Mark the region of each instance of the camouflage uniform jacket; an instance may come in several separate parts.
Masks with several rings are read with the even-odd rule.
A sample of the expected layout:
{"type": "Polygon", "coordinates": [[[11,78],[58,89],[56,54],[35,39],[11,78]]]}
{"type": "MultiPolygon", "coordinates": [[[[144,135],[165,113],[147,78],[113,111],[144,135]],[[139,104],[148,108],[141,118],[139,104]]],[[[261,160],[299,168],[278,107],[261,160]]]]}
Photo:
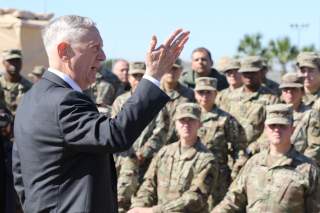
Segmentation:
{"type": "Polygon", "coordinates": [[[250,94],[244,92],[244,87],[239,87],[241,88],[236,89],[230,98],[230,107],[227,111],[233,116],[234,116],[244,129],[245,130],[246,138],[247,142],[250,143],[256,140],[262,133],[264,128],[265,114],[265,109],[266,105],[274,104],[279,103],[279,99],[277,96],[273,95],[271,91],[267,88],[261,86],[257,91],[253,93],[248,93],[250,94]]]}
{"type": "MultiPolygon", "coordinates": [[[[180,78],[180,82],[184,85],[190,88],[194,89],[195,87],[195,79],[199,77],[200,77],[196,72],[192,70],[188,70],[188,71],[183,72],[180,78]]],[[[215,69],[212,68],[208,76],[205,77],[211,77],[216,78],[218,82],[217,87],[218,91],[222,90],[228,87],[228,83],[224,75],[220,73],[215,69]]]]}
{"type": "MultiPolygon", "coordinates": [[[[118,201],[119,213],[126,212],[129,210],[131,203],[131,198],[136,192],[139,186],[139,182],[148,166],[150,161],[145,161],[143,165],[139,165],[136,157],[136,153],[139,152],[140,148],[145,141],[151,136],[155,127],[155,118],[143,131],[139,137],[136,140],[131,148],[127,151],[115,154],[114,156],[117,173],[118,181],[117,179],[118,201]]],[[[132,92],[130,91],[117,97],[113,104],[112,109],[112,117],[116,116],[121,109],[123,105],[131,96],[132,92]]]]}
{"type": "Polygon", "coordinates": [[[154,213],[181,212],[199,212],[203,213],[207,212],[207,199],[213,187],[217,186],[218,170],[218,166],[213,155],[205,147],[199,140],[196,144],[181,152],[180,141],[166,146],[161,149],[153,160],[144,178],[144,182],[138,191],[137,196],[132,199],[132,207],[150,207],[155,206],[153,210],[154,213]]]}
{"type": "Polygon", "coordinates": [[[108,82],[104,80],[102,74],[98,72],[97,71],[96,78],[96,82],[91,85],[89,89],[84,91],[87,95],[89,95],[94,102],[99,106],[105,107],[111,105],[113,103],[115,95],[115,90],[113,86],[108,82]]]}
{"type": "Polygon", "coordinates": [[[297,150],[298,151],[302,153],[306,156],[316,161],[319,166],[320,164],[320,111],[318,111],[314,109],[306,111],[306,112],[303,117],[299,123],[296,127],[291,137],[291,140],[297,150]]]}
{"type": "Polygon", "coordinates": [[[21,76],[20,81],[15,83],[9,82],[6,80],[4,75],[3,74],[0,78],[0,86],[3,90],[3,94],[1,94],[1,97],[4,97],[5,102],[8,109],[14,114],[15,114],[15,112],[20,100],[25,93],[31,88],[32,84],[32,83],[28,81],[28,80],[21,76]]]}
{"type": "Polygon", "coordinates": [[[231,185],[227,194],[224,199],[211,213],[231,213],[235,212],[260,213],[303,213],[301,212],[311,213],[320,212],[320,192],[319,171],[316,165],[308,158],[299,153],[293,147],[289,152],[268,166],[268,162],[269,150],[266,150],[252,157],[240,172],[239,176],[236,179],[231,185]]]}
{"type": "Polygon", "coordinates": [[[231,88],[227,88],[220,91],[219,91],[215,101],[216,105],[220,108],[224,110],[228,110],[230,106],[230,97],[231,97],[233,92],[235,91],[230,89],[231,88]]]}
{"type": "Polygon", "coordinates": [[[308,94],[306,93],[303,97],[303,101],[305,105],[312,107],[313,105],[317,100],[318,99],[320,98],[320,90],[315,93],[313,94],[308,94]]]}
{"type": "MultiPolygon", "coordinates": [[[[141,147],[145,144],[149,137],[151,137],[153,132],[155,128],[155,123],[157,119],[158,118],[154,118],[149,124],[143,131],[139,137],[137,138],[132,147],[129,151],[122,153],[126,156],[134,154],[136,152],[141,149],[141,147]]],[[[131,96],[132,92],[130,91],[129,91],[117,97],[112,106],[112,117],[115,117],[121,109],[123,105],[131,96]]]]}
{"type": "Polygon", "coordinates": [[[156,126],[151,137],[148,140],[148,142],[140,143],[140,153],[146,158],[152,158],[155,153],[163,146],[174,142],[178,140],[177,133],[175,127],[174,117],[177,106],[182,103],[190,102],[194,102],[194,93],[192,89],[186,87],[179,83],[178,82],[177,88],[169,92],[164,90],[164,88],[162,88],[171,99],[165,106],[159,114],[158,118],[155,122],[156,126]]]}
{"type": "Polygon", "coordinates": [[[202,127],[199,129],[198,134],[202,142],[217,158],[220,165],[227,165],[228,161],[228,143],[231,143],[232,147],[232,156],[234,160],[238,159],[242,150],[242,154],[246,148],[246,144],[244,131],[238,122],[226,112],[215,106],[214,106],[211,112],[202,112],[201,117],[202,127]]]}

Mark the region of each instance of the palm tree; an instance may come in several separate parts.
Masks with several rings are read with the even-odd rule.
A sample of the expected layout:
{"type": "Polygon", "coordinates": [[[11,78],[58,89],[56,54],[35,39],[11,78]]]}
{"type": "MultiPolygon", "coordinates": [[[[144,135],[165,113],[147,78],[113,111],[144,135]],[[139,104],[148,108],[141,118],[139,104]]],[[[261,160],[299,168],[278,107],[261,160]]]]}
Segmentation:
{"type": "Polygon", "coordinates": [[[268,48],[268,52],[269,58],[272,58],[277,63],[281,66],[281,75],[284,75],[287,71],[287,64],[295,59],[299,52],[298,48],[294,45],[292,45],[289,38],[288,37],[284,37],[276,40],[271,40],[269,43],[268,48]]]}
{"type": "Polygon", "coordinates": [[[250,35],[246,34],[242,40],[240,40],[240,43],[237,50],[238,52],[237,56],[239,57],[244,56],[251,55],[249,56],[256,55],[260,55],[261,57],[265,57],[267,52],[267,49],[263,47],[262,46],[262,41],[261,43],[262,35],[259,33],[255,33],[257,34],[250,35]]]}

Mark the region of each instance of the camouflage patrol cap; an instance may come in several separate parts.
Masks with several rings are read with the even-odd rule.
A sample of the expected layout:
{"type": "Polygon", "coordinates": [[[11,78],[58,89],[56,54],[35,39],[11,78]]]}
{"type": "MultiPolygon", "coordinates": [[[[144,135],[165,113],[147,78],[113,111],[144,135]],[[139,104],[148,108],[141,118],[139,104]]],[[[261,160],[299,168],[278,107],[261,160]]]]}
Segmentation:
{"type": "Polygon", "coordinates": [[[266,117],[265,124],[268,125],[277,124],[288,125],[292,125],[293,121],[293,114],[292,105],[286,104],[273,104],[275,105],[270,105],[266,107],[266,117]]]}
{"type": "Polygon", "coordinates": [[[303,86],[303,81],[301,77],[296,73],[288,73],[284,75],[283,75],[281,79],[281,82],[279,87],[280,89],[285,88],[302,88],[303,86]]]}
{"type": "Polygon", "coordinates": [[[130,63],[129,68],[128,74],[144,74],[146,70],[146,64],[144,62],[138,61],[136,62],[134,62],[130,63]]]}
{"type": "Polygon", "coordinates": [[[195,80],[195,86],[194,90],[196,91],[205,90],[217,90],[217,80],[216,78],[208,77],[200,77],[195,80]]]}
{"type": "Polygon", "coordinates": [[[9,50],[5,50],[2,52],[2,56],[3,60],[8,60],[18,58],[22,58],[22,55],[21,50],[17,49],[7,49],[9,50]]]}
{"type": "Polygon", "coordinates": [[[257,56],[247,56],[241,60],[241,64],[240,68],[238,72],[242,72],[240,73],[247,72],[257,72],[265,68],[265,62],[261,57],[257,56]]]}
{"type": "Polygon", "coordinates": [[[178,57],[173,65],[173,67],[180,68],[182,68],[182,60],[179,58],[178,57]]]}
{"type": "Polygon", "coordinates": [[[300,68],[303,67],[316,68],[316,69],[320,67],[320,57],[318,53],[314,52],[302,52],[298,54],[297,59],[296,65],[300,68]]]}
{"type": "Polygon", "coordinates": [[[229,70],[236,70],[234,69],[239,70],[240,68],[240,62],[239,60],[227,57],[224,57],[220,59],[217,64],[217,70],[219,70],[219,71],[224,73],[228,71],[229,70]]]}
{"type": "Polygon", "coordinates": [[[178,106],[175,113],[175,120],[181,119],[184,118],[190,118],[198,120],[200,120],[201,113],[201,109],[200,109],[199,105],[198,105],[194,103],[185,103],[178,105],[178,106]]]}

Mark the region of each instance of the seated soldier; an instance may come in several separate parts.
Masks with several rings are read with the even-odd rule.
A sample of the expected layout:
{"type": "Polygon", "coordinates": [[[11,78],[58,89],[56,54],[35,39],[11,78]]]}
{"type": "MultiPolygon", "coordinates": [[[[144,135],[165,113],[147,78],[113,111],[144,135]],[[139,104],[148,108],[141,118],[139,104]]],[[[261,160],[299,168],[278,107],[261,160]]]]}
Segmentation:
{"type": "Polygon", "coordinates": [[[293,115],[291,106],[284,104],[267,105],[267,117],[265,121],[266,133],[269,140],[269,149],[261,152],[249,159],[235,180],[231,185],[226,195],[221,203],[213,209],[212,213],[226,213],[245,212],[249,213],[264,212],[276,213],[285,212],[295,213],[308,212],[320,212],[320,195],[319,168],[308,158],[301,154],[292,146],[290,138],[292,133],[293,115]]]}
{"type": "Polygon", "coordinates": [[[217,188],[217,184],[219,169],[215,158],[205,146],[201,142],[197,136],[197,132],[201,125],[200,120],[200,115],[201,111],[197,105],[192,103],[185,103],[178,106],[177,111],[175,116],[176,128],[180,137],[179,141],[163,147],[158,153],[152,161],[150,166],[144,178],[144,182],[138,191],[136,196],[132,200],[132,209],[128,213],[161,212],[199,212],[203,213],[207,212],[207,198],[211,194],[211,190],[217,188]]]}
{"type": "MultiPolygon", "coordinates": [[[[228,165],[228,154],[230,152],[234,162],[240,158],[245,158],[245,159],[241,159],[244,163],[246,159],[244,154],[245,153],[246,145],[245,134],[243,129],[240,125],[232,116],[215,105],[215,99],[217,95],[217,81],[215,78],[205,77],[196,78],[195,95],[196,99],[201,108],[201,121],[202,127],[199,129],[198,134],[203,144],[212,152],[219,162],[220,174],[219,183],[219,196],[215,202],[220,201],[224,196],[228,188],[231,181],[231,171],[228,165]],[[229,150],[228,147],[229,142],[231,149],[229,150]]],[[[211,200],[208,205],[213,205],[211,200]]],[[[234,176],[237,172],[236,170],[234,176]]]]}

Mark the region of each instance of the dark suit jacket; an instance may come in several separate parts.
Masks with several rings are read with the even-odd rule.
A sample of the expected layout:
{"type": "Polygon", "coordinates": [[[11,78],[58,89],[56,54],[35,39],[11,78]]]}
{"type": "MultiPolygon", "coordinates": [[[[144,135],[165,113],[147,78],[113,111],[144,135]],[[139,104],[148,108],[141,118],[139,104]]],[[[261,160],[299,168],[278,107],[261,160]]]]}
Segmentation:
{"type": "Polygon", "coordinates": [[[123,151],[129,148],[145,127],[161,109],[169,99],[159,88],[146,79],[142,79],[135,92],[123,107],[122,111],[113,119],[99,114],[95,105],[88,96],[71,89],[69,85],[53,73],[46,72],[41,80],[33,86],[31,90],[22,98],[16,114],[14,132],[16,141],[13,152],[13,170],[16,188],[26,213],[47,212],[89,212],[96,213],[103,212],[110,213],[117,212],[116,175],[112,153],[123,151]]]}

